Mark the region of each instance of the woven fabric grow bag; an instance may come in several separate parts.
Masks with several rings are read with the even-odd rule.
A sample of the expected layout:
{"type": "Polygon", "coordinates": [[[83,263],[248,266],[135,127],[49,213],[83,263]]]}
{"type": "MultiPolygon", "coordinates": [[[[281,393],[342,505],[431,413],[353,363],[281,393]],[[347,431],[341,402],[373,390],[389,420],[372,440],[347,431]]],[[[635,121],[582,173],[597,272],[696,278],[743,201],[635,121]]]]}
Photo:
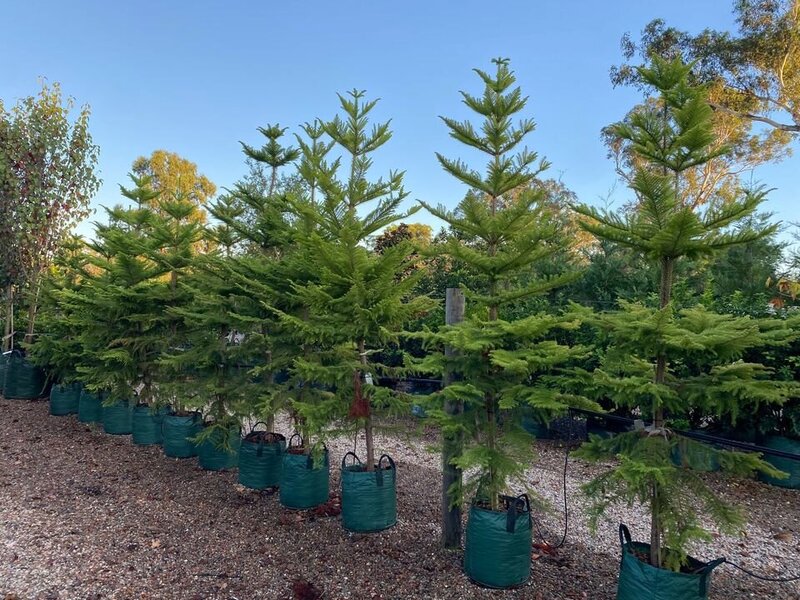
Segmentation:
{"type": "MultiPolygon", "coordinates": [[[[777,486],[793,489],[800,489],[800,460],[795,460],[788,458],[778,457],[764,454],[763,459],[777,469],[789,474],[788,479],[779,479],[759,474],[759,478],[766,483],[777,486]]],[[[773,449],[795,454],[800,455],[800,441],[781,436],[769,436],[763,441],[763,446],[773,449]]]]}
{"type": "Polygon", "coordinates": [[[217,428],[203,441],[197,444],[197,453],[200,467],[205,470],[218,471],[235,468],[238,463],[239,448],[241,443],[241,430],[237,427],[228,430],[227,434],[217,428]],[[230,448],[226,449],[222,447],[225,435],[227,438],[227,443],[230,448]]]}
{"type": "Polygon", "coordinates": [[[102,400],[102,396],[84,389],[80,393],[78,408],[78,421],[85,423],[102,423],[103,419],[102,400]]]}
{"type": "Polygon", "coordinates": [[[58,416],[63,416],[78,413],[79,401],[81,393],[81,383],[74,383],[66,385],[58,384],[52,386],[50,393],[50,400],[49,411],[51,415],[58,416]]]}
{"type": "Polygon", "coordinates": [[[27,361],[19,351],[13,351],[8,357],[6,367],[3,395],[6,399],[36,399],[46,395],[47,378],[43,370],[27,361]]]}
{"type": "Polygon", "coordinates": [[[677,466],[691,469],[703,472],[711,472],[720,470],[720,463],[717,453],[707,444],[688,439],[684,437],[679,437],[677,445],[672,448],[671,453],[671,461],[677,466]]]}
{"type": "Polygon", "coordinates": [[[107,434],[116,435],[127,435],[132,433],[132,426],[133,403],[127,400],[111,405],[103,407],[103,424],[104,430],[107,434]]]}
{"type": "Polygon", "coordinates": [[[134,407],[132,417],[132,442],[137,445],[157,445],[162,443],[162,424],[164,416],[168,413],[168,409],[164,407],[156,410],[152,407],[144,404],[139,404],[134,407]]]}
{"type": "Polygon", "coordinates": [[[0,353],[0,395],[4,395],[3,394],[5,387],[5,381],[7,370],[8,363],[10,360],[10,353],[0,353]]]}
{"type": "MultiPolygon", "coordinates": [[[[283,456],[283,460],[280,484],[280,502],[282,506],[292,509],[309,509],[327,502],[329,494],[329,475],[330,469],[328,451],[326,447],[322,458],[315,460],[313,454],[308,453],[292,454],[292,440],[296,437],[300,437],[295,435],[290,440],[287,451],[283,456]]],[[[302,448],[302,443],[298,446],[293,448],[302,448]]]]}
{"type": "Polygon", "coordinates": [[[492,588],[507,588],[521,585],[527,581],[530,575],[532,539],[532,522],[529,498],[524,494],[518,497],[503,497],[506,503],[506,511],[492,511],[473,504],[470,509],[466,530],[463,567],[466,575],[473,581],[481,585],[492,588]]]}
{"type": "Polygon", "coordinates": [[[342,458],[341,484],[342,524],[345,529],[356,532],[376,532],[392,527],[397,523],[396,465],[390,456],[385,454],[381,456],[373,471],[367,471],[365,466],[354,453],[349,452],[342,458]],[[347,465],[346,460],[352,455],[356,463],[347,465]]]}
{"type": "Polygon", "coordinates": [[[273,487],[277,487],[280,483],[283,459],[286,448],[286,441],[283,435],[270,432],[258,431],[251,431],[242,441],[239,449],[238,482],[245,487],[258,490],[273,487]]]}
{"type": "Polygon", "coordinates": [[[705,563],[690,557],[686,568],[687,572],[678,572],[654,567],[638,558],[636,554],[649,557],[650,544],[631,541],[631,536],[627,527],[621,523],[619,531],[622,555],[618,585],[617,600],[703,600],[707,598],[711,572],[725,559],[718,559],[709,563],[705,563]]]}
{"type": "Polygon", "coordinates": [[[202,420],[199,414],[193,413],[189,415],[165,415],[162,424],[162,430],[163,438],[162,443],[165,455],[169,457],[180,458],[187,458],[196,456],[196,445],[190,440],[198,434],[202,427],[202,420]]]}

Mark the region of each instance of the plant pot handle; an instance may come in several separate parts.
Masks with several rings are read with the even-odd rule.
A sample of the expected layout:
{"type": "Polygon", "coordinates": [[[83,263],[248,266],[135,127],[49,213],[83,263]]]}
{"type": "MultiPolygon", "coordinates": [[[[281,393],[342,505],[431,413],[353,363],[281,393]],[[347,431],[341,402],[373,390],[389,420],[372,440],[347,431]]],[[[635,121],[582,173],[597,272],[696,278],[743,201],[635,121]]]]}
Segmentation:
{"type": "Polygon", "coordinates": [[[357,455],[353,452],[348,452],[343,456],[341,466],[343,471],[346,467],[346,461],[349,456],[351,456],[355,459],[353,464],[358,463],[358,465],[362,465],[363,463],[362,462],[357,455]]]}
{"type": "Polygon", "coordinates": [[[299,439],[299,444],[296,445],[301,448],[304,444],[302,436],[298,433],[294,433],[290,438],[288,444],[287,443],[287,448],[292,448],[294,439],[297,438],[299,439]]]}
{"type": "Polygon", "coordinates": [[[516,527],[516,523],[519,510],[527,511],[530,520],[530,502],[527,494],[523,494],[516,497],[512,496],[500,495],[499,497],[506,502],[507,507],[506,530],[509,533],[514,533],[516,527]]]}
{"type": "Polygon", "coordinates": [[[723,558],[719,558],[712,561],[708,563],[704,569],[704,573],[709,574],[717,567],[722,564],[726,562],[726,560],[723,556],[723,558]]]}
{"type": "Polygon", "coordinates": [[[387,454],[385,454],[380,457],[375,470],[376,483],[378,487],[382,487],[384,482],[384,474],[381,465],[385,457],[388,460],[390,467],[393,471],[396,470],[395,464],[392,458],[387,454]]]}
{"type": "Polygon", "coordinates": [[[619,528],[619,534],[620,544],[623,549],[626,544],[630,544],[632,542],[632,538],[630,532],[628,528],[624,523],[620,523],[619,528]]]}
{"type": "Polygon", "coordinates": [[[706,564],[699,572],[701,576],[700,578],[699,591],[700,597],[706,597],[708,586],[708,579],[714,569],[727,560],[723,557],[714,560],[706,564]]]}
{"type": "Polygon", "coordinates": [[[396,465],[392,458],[387,454],[383,454],[379,459],[379,460],[377,465],[379,469],[385,458],[388,461],[390,469],[396,471],[396,465]]]}
{"type": "Polygon", "coordinates": [[[250,433],[253,433],[258,425],[262,424],[266,427],[267,427],[267,423],[263,421],[257,421],[252,425],[250,429],[250,433]]]}

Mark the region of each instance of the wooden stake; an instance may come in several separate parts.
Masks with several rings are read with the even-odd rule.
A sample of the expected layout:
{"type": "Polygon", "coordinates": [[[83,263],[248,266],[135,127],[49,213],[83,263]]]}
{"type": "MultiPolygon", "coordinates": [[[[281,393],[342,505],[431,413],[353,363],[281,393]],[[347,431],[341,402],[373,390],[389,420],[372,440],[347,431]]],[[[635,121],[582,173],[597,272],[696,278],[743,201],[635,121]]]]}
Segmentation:
{"type": "MultiPolygon", "coordinates": [[[[452,549],[457,549],[461,547],[462,527],[461,501],[462,475],[461,469],[452,464],[452,460],[461,454],[463,447],[462,434],[443,435],[442,454],[442,543],[445,548],[452,549]]],[[[448,326],[463,322],[465,310],[465,296],[460,288],[447,288],[446,292],[445,321],[448,326]]],[[[463,400],[445,401],[444,406],[445,413],[451,416],[459,416],[463,414],[463,400]]],[[[443,384],[448,385],[457,380],[458,374],[450,372],[445,372],[443,384]]],[[[456,353],[453,348],[445,347],[445,356],[452,356],[456,353]]]]}

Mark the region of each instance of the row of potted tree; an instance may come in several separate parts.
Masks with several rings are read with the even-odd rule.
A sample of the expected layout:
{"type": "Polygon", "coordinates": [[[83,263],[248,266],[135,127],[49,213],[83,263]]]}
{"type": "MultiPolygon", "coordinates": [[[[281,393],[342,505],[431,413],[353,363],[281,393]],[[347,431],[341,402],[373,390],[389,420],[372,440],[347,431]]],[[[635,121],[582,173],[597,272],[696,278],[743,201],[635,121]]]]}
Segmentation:
{"type": "MultiPolygon", "coordinates": [[[[100,402],[104,427],[111,433],[133,433],[134,443],[162,443],[168,457],[198,453],[205,468],[226,468],[238,461],[240,482],[252,488],[279,485],[283,505],[302,509],[327,501],[329,465],[325,437],[346,428],[364,431],[364,456],[346,456],[342,466],[342,517],[346,528],[370,532],[391,526],[396,520],[396,468],[390,456],[376,456],[373,439],[376,413],[407,413],[407,396],[378,382],[379,378],[456,373],[455,381],[426,400],[427,414],[463,442],[452,464],[476,475],[449,490],[451,504],[470,502],[463,567],[470,579],[493,588],[520,585],[530,576],[532,530],[529,496],[508,494],[526,487],[523,474],[530,461],[530,437],[522,427],[524,414],[545,421],[572,406],[595,409],[609,399],[643,420],[641,428],[609,438],[595,437],[577,453],[587,460],[616,459],[616,466],[585,486],[599,516],[611,501],[640,501],[652,515],[649,545],[623,540],[620,598],[656,598],[654,588],[692,579],[693,597],[705,597],[712,567],[688,557],[689,543],[710,536],[699,519],[702,511],[725,531],[740,523],[740,514],[717,499],[694,470],[674,461],[675,453],[697,445],[676,434],[668,424],[694,408],[733,416],[746,401],[780,404],[798,391],[794,383],[776,380],[765,366],[741,360],[748,348],[786,345],[797,336],[795,325],[717,314],[701,307],[675,311],[670,294],[681,259],[713,253],[769,233],[736,226],[756,211],[765,193],[747,190],[699,209],[684,198],[684,174],[726,153],[712,135],[712,114],[702,88],[691,85],[690,66],[657,59],[640,75],[656,92],[644,109],[616,126],[634,161],[636,209],[621,215],[576,205],[571,221],[552,209],[552,198],[539,176],[548,165],[521,144],[534,128],[532,120],[513,121],[527,104],[505,59],[497,59],[492,73],[476,70],[484,86],[479,96],[462,93],[464,103],[483,120],[479,123],[442,118],[452,137],[487,158],[484,170],[438,155],[442,167],[470,189],[455,211],[420,203],[457,233],[431,252],[478,273],[465,287],[471,307],[463,323],[409,333],[408,323],[434,308],[434,301],[413,291],[422,271],[417,250],[408,239],[371,252],[370,239],[418,209],[399,210],[406,197],[401,171],[371,180],[372,154],[392,137],[387,123],[368,125],[375,103],[356,90],[340,98],[341,116],[305,125],[295,147],[283,145],[284,128],[264,127],[262,147],[243,146],[246,156],[268,168],[269,186],[263,193],[243,184],[207,207],[216,224],[204,225],[201,211],[184,198],[158,195],[147,178],[133,178],[133,188],[121,190],[131,206],[112,208],[87,248],[71,242],[45,285],[40,316],[42,334],[29,347],[30,358],[58,379],[50,409],[62,413],[64,399],[77,397],[80,420],[97,420],[100,402]],[[660,267],[661,281],[659,304],[621,303],[619,310],[600,313],[576,306],[567,312],[529,311],[527,302],[579,277],[578,268],[549,274],[536,266],[568,251],[568,233],[575,224],[598,237],[630,247],[660,267]],[[406,341],[421,342],[425,352],[394,361],[385,350],[406,341]],[[274,431],[276,414],[287,410],[299,435],[290,439],[274,431]],[[586,328],[595,329],[606,342],[600,350],[577,342],[586,328]],[[241,427],[255,419],[265,423],[242,438],[241,427]],[[685,356],[699,367],[688,375],[679,369],[685,356]],[[443,411],[444,402],[463,403],[464,411],[443,411]],[[290,164],[297,164],[293,177],[280,177],[290,164]]],[[[725,470],[741,476],[781,474],[756,455],[702,446],[725,470]]]]}

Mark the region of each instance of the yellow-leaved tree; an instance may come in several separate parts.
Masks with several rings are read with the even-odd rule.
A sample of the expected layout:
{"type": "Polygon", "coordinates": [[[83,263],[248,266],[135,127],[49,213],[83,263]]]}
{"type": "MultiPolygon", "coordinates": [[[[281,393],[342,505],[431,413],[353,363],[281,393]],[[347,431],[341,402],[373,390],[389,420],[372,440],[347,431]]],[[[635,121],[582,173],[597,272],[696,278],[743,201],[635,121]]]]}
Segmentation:
{"type": "Polygon", "coordinates": [[[160,149],[155,151],[148,157],[139,157],[133,162],[132,171],[138,178],[149,177],[149,187],[154,191],[162,193],[154,202],[154,208],[158,210],[160,201],[176,198],[180,198],[191,201],[197,208],[191,219],[197,222],[206,222],[206,213],[203,208],[207,201],[214,197],[217,190],[216,185],[207,177],[199,172],[196,164],[175,153],[160,149]]]}

